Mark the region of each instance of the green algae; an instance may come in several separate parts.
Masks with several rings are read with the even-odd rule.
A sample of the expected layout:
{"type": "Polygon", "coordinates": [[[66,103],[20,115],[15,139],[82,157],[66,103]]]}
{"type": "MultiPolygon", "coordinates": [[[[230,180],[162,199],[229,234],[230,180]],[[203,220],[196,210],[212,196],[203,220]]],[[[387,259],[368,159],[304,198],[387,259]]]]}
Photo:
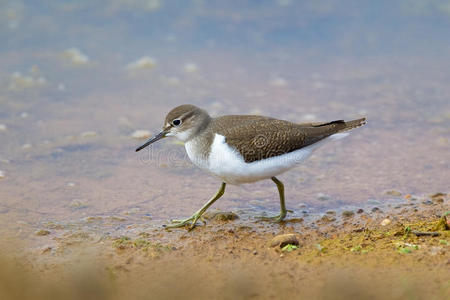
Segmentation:
{"type": "Polygon", "coordinates": [[[281,250],[284,252],[291,252],[295,250],[299,249],[299,247],[295,245],[291,244],[288,244],[284,246],[281,250]]]}
{"type": "Polygon", "coordinates": [[[375,255],[385,260],[390,258],[397,259],[395,253],[406,254],[417,252],[421,255],[428,255],[426,251],[419,251],[423,247],[427,248],[439,243],[444,246],[450,236],[450,231],[446,230],[437,232],[433,231],[437,224],[442,223],[442,219],[429,219],[406,224],[398,222],[387,228],[379,226],[368,227],[350,232],[339,234],[330,238],[320,240],[301,250],[303,259],[309,262],[325,257],[329,258],[333,257],[337,258],[352,254],[360,254],[375,255]],[[442,242],[440,242],[436,234],[438,232],[442,242]],[[414,233],[424,233],[418,236],[414,233]]]}

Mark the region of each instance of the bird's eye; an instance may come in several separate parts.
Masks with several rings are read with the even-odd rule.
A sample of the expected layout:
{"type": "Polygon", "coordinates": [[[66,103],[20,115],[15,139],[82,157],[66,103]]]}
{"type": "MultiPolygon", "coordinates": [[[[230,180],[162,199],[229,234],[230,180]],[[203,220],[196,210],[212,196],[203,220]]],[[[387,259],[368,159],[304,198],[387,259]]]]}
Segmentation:
{"type": "Polygon", "coordinates": [[[174,119],[172,122],[173,125],[176,126],[182,125],[180,124],[183,122],[179,119],[174,119]]]}

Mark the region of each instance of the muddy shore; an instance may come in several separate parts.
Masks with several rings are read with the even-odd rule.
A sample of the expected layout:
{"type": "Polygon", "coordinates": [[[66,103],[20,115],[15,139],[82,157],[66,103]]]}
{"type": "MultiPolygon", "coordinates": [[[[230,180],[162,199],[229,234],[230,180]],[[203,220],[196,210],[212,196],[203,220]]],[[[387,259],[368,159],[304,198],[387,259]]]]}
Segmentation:
{"type": "MultiPolygon", "coordinates": [[[[273,224],[250,217],[234,219],[235,214],[213,210],[205,224],[201,224],[191,231],[184,229],[165,230],[160,224],[128,226],[120,235],[100,234],[94,230],[88,231],[72,224],[44,223],[39,230],[33,232],[34,238],[41,241],[40,246],[29,249],[13,238],[2,246],[3,266],[0,276],[5,284],[0,290],[3,299],[60,299],[62,294],[67,299],[158,299],[171,299],[175,297],[206,299],[351,299],[447,299],[450,295],[450,261],[449,198],[448,194],[437,193],[426,197],[424,201],[416,203],[407,195],[401,210],[386,212],[381,209],[353,213],[347,212],[338,213],[330,211],[312,221],[292,217],[282,224],[273,224]]],[[[86,222],[98,222],[100,228],[108,222],[124,222],[118,218],[105,220],[90,218],[86,222]]]]}

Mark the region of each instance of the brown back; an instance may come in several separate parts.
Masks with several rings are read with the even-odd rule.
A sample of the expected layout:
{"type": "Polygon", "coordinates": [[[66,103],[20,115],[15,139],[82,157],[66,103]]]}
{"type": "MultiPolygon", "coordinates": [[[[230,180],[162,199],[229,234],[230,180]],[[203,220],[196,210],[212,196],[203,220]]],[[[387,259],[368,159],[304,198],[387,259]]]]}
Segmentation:
{"type": "Polygon", "coordinates": [[[287,121],[262,116],[246,115],[230,115],[220,117],[213,119],[211,125],[214,131],[226,137],[226,143],[238,150],[244,158],[245,162],[252,162],[280,155],[294,151],[315,143],[333,134],[351,129],[365,124],[365,118],[347,122],[341,120],[324,123],[316,123],[298,124],[287,121]]]}

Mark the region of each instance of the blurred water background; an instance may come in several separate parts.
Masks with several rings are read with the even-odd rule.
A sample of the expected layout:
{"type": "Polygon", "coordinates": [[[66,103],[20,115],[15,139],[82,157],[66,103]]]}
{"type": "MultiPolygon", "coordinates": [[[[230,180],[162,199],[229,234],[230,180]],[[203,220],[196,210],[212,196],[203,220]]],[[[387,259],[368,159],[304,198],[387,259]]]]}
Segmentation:
{"type": "MultiPolygon", "coordinates": [[[[191,214],[215,192],[219,181],[195,168],[188,160],[182,146],[167,138],[146,152],[136,154],[133,149],[143,141],[136,138],[159,130],[168,111],[178,104],[191,103],[207,109],[212,115],[231,114],[264,114],[296,122],[347,119],[367,116],[369,123],[344,140],[324,146],[307,162],[281,177],[286,186],[287,206],[301,216],[302,211],[321,213],[329,209],[355,208],[382,204],[394,195],[385,191],[394,190],[402,194],[421,195],[448,190],[449,175],[450,90],[450,0],[355,1],[314,0],[218,1],[113,0],[107,1],[37,1],[1,0],[0,8],[0,232],[21,235],[25,227],[34,229],[44,222],[77,222],[93,216],[115,216],[131,223],[140,222],[150,223],[191,214]]],[[[275,186],[270,182],[230,188],[215,207],[258,214],[264,211],[277,212],[279,206],[275,186]]]]}

